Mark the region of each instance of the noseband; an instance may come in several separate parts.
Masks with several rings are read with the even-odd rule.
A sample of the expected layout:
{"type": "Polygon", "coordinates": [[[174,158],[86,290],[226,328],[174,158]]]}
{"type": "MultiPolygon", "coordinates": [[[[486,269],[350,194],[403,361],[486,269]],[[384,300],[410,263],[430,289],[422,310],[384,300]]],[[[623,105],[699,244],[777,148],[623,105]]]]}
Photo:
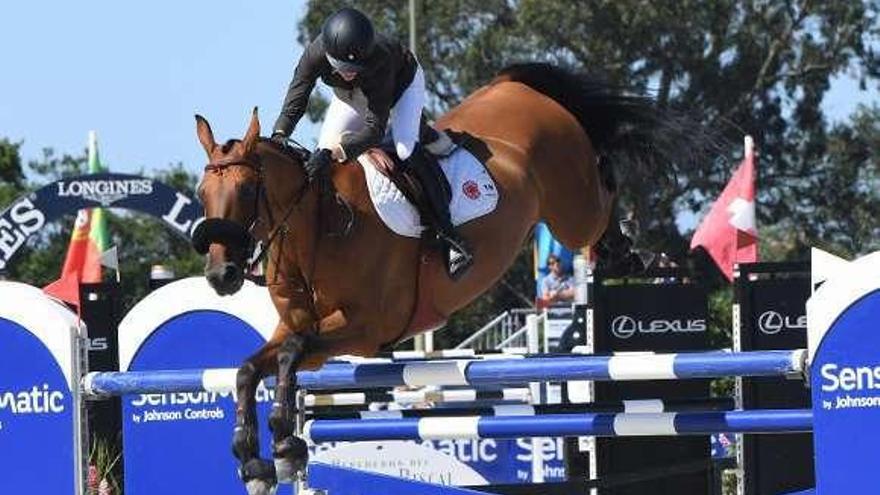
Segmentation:
{"type": "Polygon", "coordinates": [[[205,172],[221,173],[229,168],[239,166],[248,168],[254,171],[258,177],[258,183],[254,201],[254,217],[246,227],[234,221],[221,218],[207,218],[197,226],[192,235],[192,245],[199,254],[206,254],[211,243],[218,243],[236,247],[252,253],[256,241],[254,230],[260,219],[260,206],[262,205],[268,216],[268,228],[269,234],[259,253],[246,263],[249,272],[261,261],[268,249],[280,233],[288,233],[287,221],[289,217],[302,200],[309,185],[309,181],[305,180],[294,196],[293,200],[282,217],[280,222],[276,225],[267,199],[264,170],[260,159],[254,160],[246,158],[229,158],[209,162],[204,168],[205,172]]]}

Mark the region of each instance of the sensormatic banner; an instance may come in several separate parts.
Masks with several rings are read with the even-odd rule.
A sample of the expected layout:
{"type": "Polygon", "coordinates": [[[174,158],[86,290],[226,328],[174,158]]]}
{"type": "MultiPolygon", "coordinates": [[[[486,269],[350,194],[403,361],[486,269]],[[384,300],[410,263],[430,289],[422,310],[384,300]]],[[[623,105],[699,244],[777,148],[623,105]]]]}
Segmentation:
{"type": "MultiPolygon", "coordinates": [[[[132,495],[163,493],[235,493],[243,489],[237,475],[237,463],[230,450],[235,418],[235,402],[232,393],[202,392],[130,395],[123,398],[123,416],[126,493],[132,495]],[[211,476],[193,476],[192,473],[211,473],[211,476]]],[[[135,371],[170,369],[234,367],[263,344],[262,338],[242,321],[228,314],[210,311],[184,313],[166,322],[145,341],[138,351],[129,369],[135,371]]],[[[527,482],[530,478],[532,443],[526,440],[449,440],[420,442],[421,446],[447,459],[442,470],[436,462],[437,458],[418,457],[419,450],[405,451],[406,467],[395,463],[396,474],[414,479],[430,480],[451,485],[464,473],[474,473],[467,480],[471,484],[527,482]]],[[[561,440],[545,439],[541,444],[545,480],[561,480],[564,475],[561,440]]],[[[261,455],[271,460],[271,445],[267,422],[273,393],[261,386],[257,392],[261,455]]],[[[375,456],[357,457],[361,451],[347,453],[343,463],[365,467],[376,460],[375,456]]],[[[326,453],[341,444],[323,444],[316,447],[316,453],[326,453]]],[[[290,486],[281,486],[278,493],[290,493],[290,486]]],[[[387,460],[381,464],[386,467],[394,463],[387,460]]]]}
{"type": "MultiPolygon", "coordinates": [[[[531,482],[533,447],[531,439],[502,440],[490,439],[450,439],[443,440],[358,442],[330,442],[317,445],[312,450],[314,460],[326,463],[436,484],[456,486],[474,486],[490,484],[514,484],[531,482]]],[[[537,443],[542,461],[544,480],[549,482],[565,480],[563,438],[541,438],[537,443]]]]}
{"type": "Polygon", "coordinates": [[[1,454],[3,474],[0,478],[0,493],[71,493],[75,485],[74,474],[73,416],[72,397],[64,375],[52,355],[42,342],[30,332],[14,322],[0,318],[0,349],[11,349],[0,362],[0,446],[15,445],[14,452],[7,449],[1,454]],[[51,439],[51,445],[39,439],[51,439]]]}
{"type": "Polygon", "coordinates": [[[817,465],[817,491],[832,493],[875,493],[877,486],[876,472],[878,447],[880,443],[880,343],[880,289],[856,301],[839,316],[823,339],[811,367],[811,382],[814,416],[814,439],[817,453],[821,452],[822,462],[817,465]]]}
{"type": "MultiPolygon", "coordinates": [[[[129,413],[127,419],[136,424],[175,421],[221,421],[229,418],[227,411],[228,406],[234,402],[234,394],[230,392],[203,392],[160,394],[143,394],[130,397],[126,403],[129,413]]],[[[257,390],[256,399],[260,404],[274,401],[274,394],[272,390],[268,390],[261,384],[257,390]]]]}
{"type": "Polygon", "coordinates": [[[49,184],[17,199],[0,214],[0,270],[4,270],[14,255],[25,243],[28,237],[37,233],[48,224],[67,214],[75,214],[80,208],[107,207],[132,209],[155,216],[160,219],[174,232],[185,237],[189,236],[203,214],[202,207],[195,198],[156,180],[133,175],[102,173],[66,178],[49,184]]]}
{"type": "MultiPolygon", "coordinates": [[[[237,473],[238,463],[231,451],[232,434],[235,424],[235,403],[233,393],[204,392],[130,395],[123,398],[123,429],[126,495],[137,495],[168,493],[243,493],[244,489],[237,473]]],[[[138,349],[128,370],[139,371],[163,369],[223,368],[237,367],[264,344],[264,340],[257,331],[235,316],[215,311],[202,310],[181,314],[162,324],[138,349]]],[[[269,391],[261,387],[257,393],[261,455],[271,460],[271,439],[267,424],[272,397],[269,391]]],[[[276,493],[291,494],[291,485],[282,485],[276,493]]]]}

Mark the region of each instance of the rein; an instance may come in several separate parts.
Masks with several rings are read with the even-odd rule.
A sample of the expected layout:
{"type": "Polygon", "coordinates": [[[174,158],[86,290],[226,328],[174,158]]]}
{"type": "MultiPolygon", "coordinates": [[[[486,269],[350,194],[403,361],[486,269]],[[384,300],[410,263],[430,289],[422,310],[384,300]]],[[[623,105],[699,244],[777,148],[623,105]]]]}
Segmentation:
{"type": "Polygon", "coordinates": [[[240,166],[252,169],[258,176],[258,186],[255,198],[254,218],[245,232],[253,239],[255,239],[253,232],[260,219],[259,209],[261,204],[269,217],[268,221],[270,230],[265,243],[261,243],[259,252],[251,259],[246,261],[247,271],[251,272],[263,259],[272,245],[279,235],[285,235],[289,232],[287,222],[290,216],[302,200],[310,185],[308,181],[304,181],[294,196],[293,200],[283,214],[279,223],[275,224],[272,212],[267,199],[264,170],[260,160],[254,161],[247,158],[223,159],[205,164],[204,171],[209,172],[219,173],[233,166],[240,166]]]}
{"type": "MultiPolygon", "coordinates": [[[[252,258],[246,262],[247,271],[251,272],[266,256],[272,245],[279,236],[284,237],[289,233],[288,219],[303,199],[311,184],[310,180],[305,180],[294,195],[293,199],[276,225],[267,199],[264,170],[261,159],[253,160],[245,157],[233,159],[228,158],[210,162],[204,167],[205,172],[212,172],[219,173],[228,168],[235,166],[248,167],[258,175],[258,186],[255,199],[254,218],[246,230],[242,227],[242,231],[252,242],[255,238],[253,231],[260,219],[259,207],[262,203],[268,215],[270,230],[265,243],[261,243],[259,252],[252,258]]],[[[315,301],[315,291],[311,283],[311,273],[314,269],[314,255],[311,261],[311,268],[308,275],[300,269],[300,273],[302,277],[302,289],[311,296],[307,298],[310,311],[314,319],[313,333],[318,334],[320,320],[315,301]]],[[[279,249],[276,263],[275,276],[277,278],[281,264],[284,242],[279,249]]],[[[300,161],[309,157],[300,155],[300,161]]],[[[315,242],[319,240],[316,235],[315,242]]]]}

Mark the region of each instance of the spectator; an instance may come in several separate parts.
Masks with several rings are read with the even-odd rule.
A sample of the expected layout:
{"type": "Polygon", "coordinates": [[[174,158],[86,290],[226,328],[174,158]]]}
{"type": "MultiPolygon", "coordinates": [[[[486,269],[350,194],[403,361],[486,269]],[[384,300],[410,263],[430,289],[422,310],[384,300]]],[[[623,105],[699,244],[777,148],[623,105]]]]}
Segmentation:
{"type": "Polygon", "coordinates": [[[574,297],[574,290],[572,277],[563,271],[562,265],[559,258],[555,255],[551,254],[547,260],[548,274],[541,280],[541,298],[543,303],[549,305],[569,303],[573,301],[574,297]]]}
{"type": "MultiPolygon", "coordinates": [[[[667,253],[661,252],[657,258],[656,266],[660,269],[677,269],[680,265],[672,259],[667,253]]],[[[668,274],[670,275],[654,278],[654,284],[669,284],[678,282],[678,278],[672,274],[668,274]]],[[[681,281],[685,283],[689,281],[684,277],[681,281]]]]}

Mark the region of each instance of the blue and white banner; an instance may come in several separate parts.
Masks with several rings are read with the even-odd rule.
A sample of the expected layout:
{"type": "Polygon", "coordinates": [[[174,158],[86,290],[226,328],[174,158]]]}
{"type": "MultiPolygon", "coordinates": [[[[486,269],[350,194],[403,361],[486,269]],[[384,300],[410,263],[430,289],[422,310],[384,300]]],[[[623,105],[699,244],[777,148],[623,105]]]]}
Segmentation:
{"type": "Polygon", "coordinates": [[[0,464],[4,467],[0,479],[0,493],[75,493],[81,461],[77,438],[80,417],[73,391],[78,384],[77,366],[74,349],[79,327],[76,316],[65,307],[51,300],[38,289],[23,284],[0,281],[0,348],[4,353],[0,363],[0,464]]]}
{"type": "Polygon", "coordinates": [[[132,209],[152,215],[160,219],[174,232],[188,239],[194,228],[203,216],[203,207],[197,199],[156,180],[134,175],[101,173],[66,178],[56,181],[18,198],[0,214],[0,271],[4,270],[8,263],[29,237],[39,232],[48,224],[67,214],[75,214],[79,209],[99,207],[132,209]]]}
{"type": "MultiPolygon", "coordinates": [[[[511,484],[531,482],[533,446],[531,439],[502,440],[496,439],[465,439],[445,440],[352,442],[326,442],[313,447],[313,460],[323,463],[337,465],[415,480],[450,486],[473,486],[491,484],[511,484]]],[[[565,472],[563,456],[563,440],[559,438],[541,438],[538,443],[543,461],[544,481],[561,481],[565,479],[565,472]]]]}

